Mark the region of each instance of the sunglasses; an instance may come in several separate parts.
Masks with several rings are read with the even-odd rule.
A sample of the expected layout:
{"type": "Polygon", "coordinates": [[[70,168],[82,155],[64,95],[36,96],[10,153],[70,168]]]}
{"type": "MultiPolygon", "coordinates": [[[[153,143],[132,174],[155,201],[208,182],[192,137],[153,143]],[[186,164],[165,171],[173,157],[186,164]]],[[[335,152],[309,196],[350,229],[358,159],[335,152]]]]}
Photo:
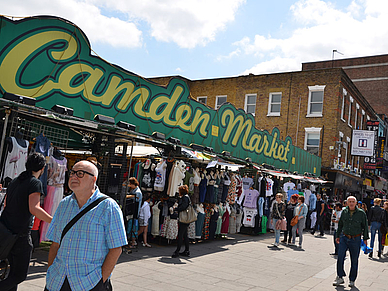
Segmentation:
{"type": "Polygon", "coordinates": [[[73,170],[69,170],[69,177],[73,177],[71,176],[75,175],[79,178],[83,178],[85,174],[87,174],[94,177],[94,174],[91,173],[83,170],[79,170],[75,171],[73,170]]]}

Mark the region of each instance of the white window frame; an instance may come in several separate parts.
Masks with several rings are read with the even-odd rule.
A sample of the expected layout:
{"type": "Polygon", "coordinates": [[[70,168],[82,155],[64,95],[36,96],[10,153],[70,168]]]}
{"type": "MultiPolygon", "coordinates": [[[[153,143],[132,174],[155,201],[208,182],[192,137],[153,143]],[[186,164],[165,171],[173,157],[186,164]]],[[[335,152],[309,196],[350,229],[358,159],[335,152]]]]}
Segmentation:
{"type": "Polygon", "coordinates": [[[346,139],[346,144],[345,159],[345,168],[349,167],[348,166],[347,164],[348,160],[347,161],[348,155],[348,149],[350,145],[350,141],[351,141],[350,137],[347,136],[346,139]]]}
{"type": "Polygon", "coordinates": [[[215,108],[216,110],[223,104],[227,102],[227,95],[217,95],[216,98],[215,108]],[[224,103],[220,104],[218,104],[218,101],[220,97],[225,97],[226,99],[226,101],[224,103]]]}
{"type": "Polygon", "coordinates": [[[370,119],[369,115],[367,115],[367,121],[371,120],[370,119]]]}
{"type": "Polygon", "coordinates": [[[346,89],[343,89],[342,101],[341,114],[341,120],[344,122],[346,122],[344,118],[345,104],[345,100],[347,93],[346,89]]]}
{"type": "Polygon", "coordinates": [[[255,108],[254,113],[249,113],[252,114],[254,116],[255,116],[256,106],[257,98],[257,94],[245,94],[245,100],[244,109],[247,114],[248,114],[247,108],[249,107],[247,106],[254,106],[255,108]],[[249,96],[254,96],[255,98],[255,103],[253,104],[248,104],[248,97],[251,97],[249,96]]]}
{"type": "Polygon", "coordinates": [[[348,114],[349,112],[348,119],[348,126],[352,128],[351,121],[351,111],[352,105],[354,101],[353,97],[351,95],[349,99],[350,101],[349,107],[349,111],[348,114]]]}
{"type": "Polygon", "coordinates": [[[309,128],[305,128],[305,133],[304,150],[308,151],[307,150],[307,146],[308,134],[319,134],[318,152],[318,154],[317,156],[319,156],[320,143],[321,143],[320,137],[320,133],[322,128],[311,127],[309,128]]]}
{"type": "Polygon", "coordinates": [[[360,122],[361,126],[360,129],[362,130],[363,129],[363,125],[365,113],[366,112],[362,109],[361,121],[360,122]]]}
{"type": "Polygon", "coordinates": [[[206,105],[207,103],[207,96],[198,96],[197,99],[197,101],[201,103],[206,105]],[[205,99],[205,102],[200,101],[200,99],[205,99]]]}
{"type": "MultiPolygon", "coordinates": [[[[282,100],[282,92],[271,92],[269,95],[268,112],[267,116],[280,116],[281,114],[281,100],[280,102],[280,112],[271,112],[271,105],[273,104],[272,100],[272,96],[274,95],[278,95],[280,94],[282,100]]],[[[278,104],[279,104],[279,103],[275,103],[278,104]]]]}
{"type": "Polygon", "coordinates": [[[306,117],[322,117],[323,115],[324,94],[324,90],[326,86],[327,85],[316,85],[314,86],[308,86],[309,90],[309,95],[308,102],[307,113],[306,117]],[[314,92],[318,92],[316,91],[321,91],[323,92],[322,107],[322,112],[320,113],[310,113],[311,101],[311,93],[314,92]]]}
{"type": "Polygon", "coordinates": [[[358,103],[356,103],[355,119],[355,121],[354,129],[357,129],[357,123],[358,111],[360,107],[358,103]]]}

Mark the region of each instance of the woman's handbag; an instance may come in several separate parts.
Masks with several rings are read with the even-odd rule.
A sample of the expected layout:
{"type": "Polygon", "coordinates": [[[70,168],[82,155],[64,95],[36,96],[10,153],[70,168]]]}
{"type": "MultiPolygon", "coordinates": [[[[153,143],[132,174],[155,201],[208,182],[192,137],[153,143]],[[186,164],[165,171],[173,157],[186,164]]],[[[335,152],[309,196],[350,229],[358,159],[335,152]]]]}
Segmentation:
{"type": "Polygon", "coordinates": [[[191,202],[190,203],[186,210],[179,212],[179,222],[187,224],[189,224],[196,221],[197,219],[197,214],[192,205],[191,202]]]}
{"type": "Polygon", "coordinates": [[[281,219],[280,219],[276,222],[275,227],[275,229],[284,231],[287,230],[287,223],[285,218],[281,219]]]}
{"type": "Polygon", "coordinates": [[[300,208],[298,215],[294,216],[291,221],[290,224],[291,226],[295,226],[298,222],[299,220],[298,218],[300,214],[302,209],[303,209],[303,205],[301,205],[300,208]]]}
{"type": "Polygon", "coordinates": [[[16,234],[12,234],[3,223],[0,222],[0,261],[5,260],[8,256],[8,255],[15,243],[19,236],[16,234]]]}

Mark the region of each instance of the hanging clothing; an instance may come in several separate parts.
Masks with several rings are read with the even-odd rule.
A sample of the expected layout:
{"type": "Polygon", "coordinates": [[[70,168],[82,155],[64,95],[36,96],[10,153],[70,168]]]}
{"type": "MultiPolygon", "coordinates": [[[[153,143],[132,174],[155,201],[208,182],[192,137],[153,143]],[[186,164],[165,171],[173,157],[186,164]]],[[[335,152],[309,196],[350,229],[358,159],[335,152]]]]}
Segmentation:
{"type": "Polygon", "coordinates": [[[236,229],[237,233],[239,233],[242,225],[243,211],[241,207],[237,204],[236,205],[236,229]]]}
{"type": "Polygon", "coordinates": [[[150,192],[153,190],[155,181],[155,164],[152,163],[150,159],[149,159],[144,163],[143,164],[143,176],[141,182],[141,187],[142,191],[150,192]]]}
{"type": "Polygon", "coordinates": [[[152,208],[152,219],[151,234],[154,236],[158,236],[160,233],[159,221],[160,217],[160,211],[159,207],[158,207],[161,202],[159,200],[152,208]]]}
{"type": "Polygon", "coordinates": [[[246,227],[254,227],[255,225],[255,217],[257,214],[257,209],[255,208],[249,208],[245,207],[243,208],[244,214],[243,225],[246,227]]]}
{"type": "Polygon", "coordinates": [[[221,180],[218,174],[216,174],[215,182],[214,186],[214,190],[213,201],[211,203],[217,204],[219,203],[218,199],[219,191],[219,185],[221,180]]]}
{"type": "Polygon", "coordinates": [[[221,234],[224,235],[228,234],[229,228],[229,224],[230,212],[228,210],[228,206],[227,204],[226,210],[223,216],[221,231],[221,234]]]}
{"type": "Polygon", "coordinates": [[[166,175],[167,163],[164,161],[166,160],[162,160],[156,165],[155,172],[155,176],[154,189],[158,191],[164,191],[164,190],[166,183],[166,175]]]}
{"type": "Polygon", "coordinates": [[[188,192],[191,198],[194,193],[194,173],[190,173],[190,171],[186,171],[185,173],[184,184],[188,186],[188,192]]]}
{"type": "Polygon", "coordinates": [[[214,199],[214,186],[216,182],[213,172],[206,177],[207,179],[207,186],[206,191],[205,202],[209,203],[213,203],[214,199]]]}
{"type": "Polygon", "coordinates": [[[28,155],[28,150],[29,142],[25,140],[26,146],[27,147],[23,147],[16,141],[18,140],[14,137],[10,137],[12,142],[12,148],[11,153],[7,151],[7,155],[5,165],[3,176],[3,180],[4,179],[8,177],[12,180],[18,176],[23,172],[26,170],[25,165],[28,155]]]}
{"type": "MultiPolygon", "coordinates": [[[[41,133],[36,139],[36,142],[34,148],[35,152],[41,153],[42,154],[46,157],[50,156],[49,155],[49,151],[51,143],[51,141],[45,136],[41,133]]],[[[47,192],[47,179],[48,171],[48,167],[47,164],[43,173],[39,179],[40,179],[43,185],[44,196],[46,196],[47,192]]]]}
{"type": "Polygon", "coordinates": [[[170,175],[170,181],[169,185],[168,194],[170,197],[174,197],[178,191],[178,187],[182,185],[183,185],[183,180],[185,177],[185,172],[186,164],[182,161],[180,160],[175,162],[173,169],[172,167],[172,172],[170,175]]]}
{"type": "Polygon", "coordinates": [[[246,176],[245,175],[242,179],[243,186],[242,186],[244,191],[245,190],[246,190],[252,187],[254,184],[253,178],[246,176]]]}
{"type": "Polygon", "coordinates": [[[232,206],[231,207],[231,211],[229,219],[229,233],[231,234],[235,234],[236,232],[236,206],[234,205],[232,206]]]}
{"type": "Polygon", "coordinates": [[[205,219],[205,215],[203,207],[202,207],[198,205],[196,209],[197,211],[197,220],[195,223],[195,238],[199,239],[202,237],[202,233],[205,219]]]}
{"type": "Polygon", "coordinates": [[[218,219],[219,215],[219,213],[217,209],[213,208],[213,210],[210,218],[209,231],[209,239],[214,239],[216,234],[217,224],[218,219]]]}
{"type": "Polygon", "coordinates": [[[244,200],[243,205],[245,207],[251,208],[255,208],[257,204],[257,199],[259,196],[259,192],[255,189],[246,189],[248,190],[244,190],[243,194],[240,197],[238,201],[238,202],[241,206],[242,200],[244,200]]]}
{"type": "Polygon", "coordinates": [[[226,208],[220,204],[219,207],[218,216],[216,232],[216,235],[220,235],[221,234],[221,230],[223,218],[223,216],[226,210],[226,208]]]}
{"type": "Polygon", "coordinates": [[[274,184],[273,180],[267,177],[266,180],[266,197],[272,196],[273,194],[273,184],[274,184]]]}
{"type": "Polygon", "coordinates": [[[241,176],[238,173],[236,176],[235,174],[236,184],[236,193],[238,199],[241,195],[243,191],[243,184],[241,176]]]}
{"type": "Polygon", "coordinates": [[[196,231],[196,224],[197,223],[193,222],[189,224],[188,229],[188,237],[189,239],[193,239],[193,240],[195,239],[196,231]]]}
{"type": "Polygon", "coordinates": [[[236,190],[237,180],[235,179],[235,175],[233,174],[230,179],[231,179],[231,182],[228,188],[228,195],[226,200],[229,205],[234,204],[236,200],[236,190]]]}
{"type": "Polygon", "coordinates": [[[199,173],[195,170],[193,170],[194,178],[193,176],[194,191],[193,189],[192,203],[195,204],[199,204],[200,202],[199,189],[199,185],[201,181],[201,179],[199,173]]]}
{"type": "Polygon", "coordinates": [[[199,197],[200,203],[201,203],[205,202],[207,187],[207,179],[205,175],[203,175],[201,181],[199,185],[199,197]]]}
{"type": "Polygon", "coordinates": [[[209,228],[210,224],[211,210],[212,209],[210,205],[207,205],[205,209],[205,218],[203,228],[202,236],[204,240],[210,239],[209,238],[209,228]]]}

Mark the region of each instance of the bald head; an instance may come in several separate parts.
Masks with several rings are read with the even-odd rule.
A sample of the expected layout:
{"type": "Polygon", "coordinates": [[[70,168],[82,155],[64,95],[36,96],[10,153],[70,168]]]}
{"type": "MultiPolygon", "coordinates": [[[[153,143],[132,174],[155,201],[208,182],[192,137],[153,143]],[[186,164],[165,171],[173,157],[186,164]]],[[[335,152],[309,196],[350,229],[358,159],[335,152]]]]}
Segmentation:
{"type": "Polygon", "coordinates": [[[98,176],[98,169],[96,165],[92,162],[87,160],[83,160],[78,162],[74,165],[74,168],[81,168],[91,173],[97,178],[98,176]]]}

